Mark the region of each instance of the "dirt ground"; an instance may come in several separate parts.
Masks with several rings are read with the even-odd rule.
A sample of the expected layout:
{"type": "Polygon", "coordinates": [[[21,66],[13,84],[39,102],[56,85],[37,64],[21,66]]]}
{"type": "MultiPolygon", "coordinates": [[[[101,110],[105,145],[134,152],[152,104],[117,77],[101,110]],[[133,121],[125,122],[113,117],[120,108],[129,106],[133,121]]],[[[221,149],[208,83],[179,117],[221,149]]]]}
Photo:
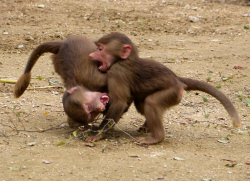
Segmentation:
{"type": "Polygon", "coordinates": [[[221,85],[220,89],[228,96],[238,110],[242,123],[242,128],[238,130],[232,129],[231,120],[224,108],[218,101],[205,93],[197,92],[186,92],[180,105],[168,110],[164,116],[164,125],[166,129],[166,139],[159,144],[146,147],[138,146],[132,138],[140,135],[136,130],[144,121],[143,117],[138,114],[133,105],[116,126],[108,138],[93,144],[89,144],[78,138],[69,139],[73,130],[67,127],[65,114],[63,110],[61,98],[64,90],[60,78],[54,71],[49,54],[42,56],[37,63],[32,71],[32,84],[22,97],[16,100],[13,96],[13,84],[7,83],[0,83],[0,180],[59,180],[178,180],[250,180],[250,68],[250,29],[246,29],[250,22],[250,6],[245,6],[243,1],[182,0],[177,1],[171,0],[108,0],[53,0],[0,0],[0,79],[17,80],[24,70],[29,55],[36,46],[47,41],[63,40],[71,35],[83,35],[95,39],[99,38],[103,35],[113,31],[118,31],[126,34],[134,41],[140,52],[140,57],[151,57],[167,66],[179,75],[206,81],[215,86],[221,85]],[[208,101],[204,102],[202,96],[206,97],[208,101]],[[58,146],[62,142],[66,144],[58,146]]]}

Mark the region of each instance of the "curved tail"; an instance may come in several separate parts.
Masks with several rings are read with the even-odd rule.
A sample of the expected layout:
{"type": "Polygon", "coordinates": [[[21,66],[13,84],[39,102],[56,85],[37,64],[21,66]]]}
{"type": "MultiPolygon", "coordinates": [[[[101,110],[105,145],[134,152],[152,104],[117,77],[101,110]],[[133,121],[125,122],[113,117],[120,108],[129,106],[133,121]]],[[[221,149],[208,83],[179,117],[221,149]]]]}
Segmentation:
{"type": "Polygon", "coordinates": [[[185,87],[186,92],[187,91],[192,90],[197,90],[205,92],[211,95],[220,101],[221,103],[225,108],[232,119],[233,125],[235,127],[239,127],[240,125],[240,120],[237,112],[231,101],[228,98],[228,97],[219,90],[211,85],[203,81],[196,80],[188,78],[179,77],[179,79],[188,87],[185,87]]]}
{"type": "Polygon", "coordinates": [[[44,53],[49,52],[54,54],[58,53],[59,50],[63,42],[57,41],[53,42],[47,42],[37,46],[30,56],[27,63],[24,73],[20,76],[14,88],[14,96],[17,98],[21,96],[24,92],[28,86],[30,82],[31,78],[31,70],[37,61],[40,56],[44,53]]]}

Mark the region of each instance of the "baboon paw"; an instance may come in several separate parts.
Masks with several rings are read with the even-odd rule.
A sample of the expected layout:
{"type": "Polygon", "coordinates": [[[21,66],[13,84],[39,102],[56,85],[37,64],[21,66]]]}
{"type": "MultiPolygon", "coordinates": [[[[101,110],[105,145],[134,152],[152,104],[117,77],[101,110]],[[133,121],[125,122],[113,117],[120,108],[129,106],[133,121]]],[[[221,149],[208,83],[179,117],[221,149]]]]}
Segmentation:
{"type": "Polygon", "coordinates": [[[162,139],[157,139],[153,137],[138,137],[137,140],[139,143],[144,144],[148,144],[148,145],[152,144],[156,144],[162,141],[162,139]]]}

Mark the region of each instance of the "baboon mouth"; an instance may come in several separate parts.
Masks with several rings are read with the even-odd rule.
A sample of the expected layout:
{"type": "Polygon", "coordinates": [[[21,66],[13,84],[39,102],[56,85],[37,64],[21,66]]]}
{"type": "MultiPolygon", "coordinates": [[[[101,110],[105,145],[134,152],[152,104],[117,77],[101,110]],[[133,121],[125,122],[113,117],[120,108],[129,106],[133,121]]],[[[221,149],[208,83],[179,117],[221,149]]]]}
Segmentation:
{"type": "Polygon", "coordinates": [[[99,61],[99,68],[97,69],[101,70],[103,66],[103,63],[99,61]]]}
{"type": "Polygon", "coordinates": [[[101,96],[100,100],[104,105],[105,107],[107,105],[109,100],[109,96],[106,94],[102,96],[101,96]]]}

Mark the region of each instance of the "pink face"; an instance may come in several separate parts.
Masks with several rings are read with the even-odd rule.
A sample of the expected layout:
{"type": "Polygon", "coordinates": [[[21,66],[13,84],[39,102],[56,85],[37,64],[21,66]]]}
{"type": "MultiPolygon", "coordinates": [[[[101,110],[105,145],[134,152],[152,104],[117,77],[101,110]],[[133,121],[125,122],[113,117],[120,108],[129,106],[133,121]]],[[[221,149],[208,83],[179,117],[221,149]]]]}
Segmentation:
{"type": "Polygon", "coordinates": [[[102,72],[106,72],[111,66],[114,58],[113,57],[108,51],[107,53],[106,46],[107,45],[102,44],[98,44],[97,46],[97,50],[89,55],[92,60],[100,62],[99,63],[99,67],[98,69],[102,72]]]}
{"type": "Polygon", "coordinates": [[[84,92],[84,95],[86,99],[83,103],[83,107],[88,115],[88,119],[92,121],[93,121],[96,116],[100,113],[104,111],[107,104],[109,100],[108,94],[106,93],[95,92],[87,91],[89,92],[84,92]]]}

